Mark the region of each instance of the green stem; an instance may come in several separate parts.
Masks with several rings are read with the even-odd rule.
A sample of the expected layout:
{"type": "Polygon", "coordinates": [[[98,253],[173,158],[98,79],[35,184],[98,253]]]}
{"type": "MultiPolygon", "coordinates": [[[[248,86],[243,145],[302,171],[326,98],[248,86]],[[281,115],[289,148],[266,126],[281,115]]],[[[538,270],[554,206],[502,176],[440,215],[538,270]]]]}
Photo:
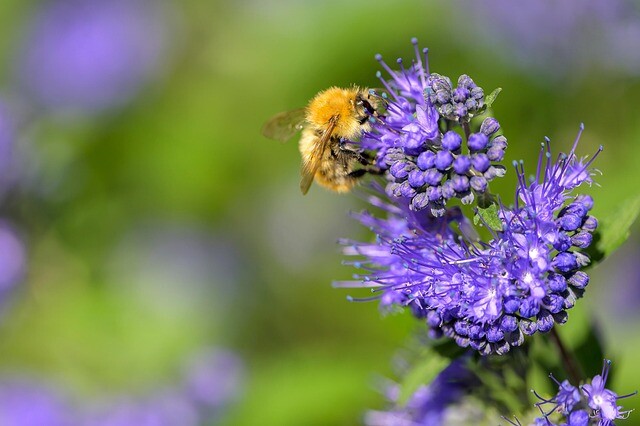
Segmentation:
{"type": "Polygon", "coordinates": [[[571,352],[567,348],[562,341],[554,326],[554,328],[552,328],[550,333],[550,337],[553,342],[558,349],[563,362],[564,368],[567,373],[571,379],[572,385],[578,386],[582,379],[583,375],[579,366],[575,358],[571,352]]]}
{"type": "Polygon", "coordinates": [[[468,121],[464,120],[462,120],[461,123],[462,126],[467,140],[468,140],[471,134],[470,126],[468,121]]]}

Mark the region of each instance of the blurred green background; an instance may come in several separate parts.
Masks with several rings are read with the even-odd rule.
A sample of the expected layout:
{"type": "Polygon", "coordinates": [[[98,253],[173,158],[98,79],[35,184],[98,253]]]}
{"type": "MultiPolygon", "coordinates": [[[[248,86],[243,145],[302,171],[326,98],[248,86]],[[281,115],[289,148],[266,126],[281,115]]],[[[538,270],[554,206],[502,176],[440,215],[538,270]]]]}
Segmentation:
{"type": "MultiPolygon", "coordinates": [[[[523,158],[531,171],[543,136],[551,137],[555,149],[569,149],[581,121],[587,126],[578,152],[586,155],[605,145],[595,166],[603,172],[589,192],[596,198],[595,216],[615,210],[621,201],[640,192],[639,64],[617,66],[584,35],[597,28],[583,24],[567,50],[539,59],[530,44],[517,45],[518,59],[511,55],[509,35],[482,36],[493,20],[493,14],[462,2],[272,1],[209,2],[193,0],[152,2],[160,32],[146,49],[154,49],[153,68],[137,71],[140,53],[124,60],[126,73],[141,73],[117,100],[80,108],[37,98],[37,87],[48,74],[32,77],[22,67],[30,38],[47,2],[4,0],[0,3],[0,98],[14,117],[14,144],[9,158],[0,212],[22,238],[26,248],[26,272],[4,305],[0,325],[0,373],[23,372],[61,387],[76,401],[120,394],[143,394],[175,381],[186,358],[204,347],[227,348],[245,363],[238,394],[214,422],[223,425],[358,425],[366,408],[383,408],[384,400],[374,389],[377,377],[393,377],[392,359],[421,325],[405,313],[382,318],[375,303],[347,303],[345,291],[331,288],[331,280],[349,278],[353,271],[341,265],[338,237],[370,238],[346,213],[364,207],[355,195],[334,195],[314,186],[305,198],[298,191],[299,156],[295,142],[282,144],[264,139],[259,128],[273,113],[303,106],[317,91],[332,85],[378,86],[374,54],[381,53],[391,64],[396,57],[412,58],[411,36],[430,48],[430,69],[454,78],[465,72],[487,90],[504,88],[493,109],[509,141],[506,163],[523,158]]],[[[599,320],[615,376],[610,388],[622,394],[638,389],[640,368],[635,360],[640,347],[640,268],[640,241],[636,236],[594,272],[589,290],[562,331],[569,339],[578,338],[588,315],[599,320]]],[[[511,194],[515,184],[511,171],[493,189],[511,194]]],[[[640,407],[639,397],[624,400],[625,408],[640,407]]],[[[636,412],[623,424],[640,424],[636,412]]],[[[615,22],[606,22],[597,27],[606,32],[615,22]]],[[[96,72],[113,64],[109,59],[96,72]]]]}

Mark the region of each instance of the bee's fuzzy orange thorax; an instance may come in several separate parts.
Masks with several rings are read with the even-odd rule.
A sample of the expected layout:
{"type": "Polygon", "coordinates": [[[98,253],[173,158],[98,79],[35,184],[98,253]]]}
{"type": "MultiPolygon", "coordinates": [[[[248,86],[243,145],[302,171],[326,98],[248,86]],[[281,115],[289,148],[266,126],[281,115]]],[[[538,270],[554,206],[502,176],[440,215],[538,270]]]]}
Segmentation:
{"type": "Polygon", "coordinates": [[[355,116],[355,108],[356,96],[362,90],[355,86],[348,89],[332,87],[317,94],[310,102],[307,108],[306,119],[308,123],[317,128],[325,128],[333,116],[338,115],[339,117],[333,133],[334,135],[348,139],[353,138],[360,134],[362,130],[361,126],[355,116]]]}

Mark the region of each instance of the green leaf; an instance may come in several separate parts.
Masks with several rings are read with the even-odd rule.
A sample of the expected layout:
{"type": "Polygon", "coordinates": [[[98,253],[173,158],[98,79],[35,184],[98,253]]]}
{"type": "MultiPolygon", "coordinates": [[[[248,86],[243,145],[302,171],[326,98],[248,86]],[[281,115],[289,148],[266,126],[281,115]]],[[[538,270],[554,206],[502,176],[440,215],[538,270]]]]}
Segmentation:
{"type": "Polygon", "coordinates": [[[485,104],[486,104],[489,109],[493,103],[496,99],[499,94],[502,90],[502,88],[497,88],[489,94],[485,99],[485,104]]]}
{"type": "Polygon", "coordinates": [[[588,332],[584,339],[572,350],[579,363],[583,374],[586,374],[587,377],[591,377],[600,372],[605,354],[604,355],[602,340],[596,323],[592,322],[588,326],[588,332]]]}
{"type": "Polygon", "coordinates": [[[502,222],[498,214],[498,205],[494,203],[485,208],[480,207],[478,208],[474,217],[474,224],[478,225],[481,222],[493,230],[498,231],[502,231],[502,222]]]}
{"type": "Polygon", "coordinates": [[[594,234],[594,238],[592,244],[587,251],[592,261],[592,266],[600,262],[613,253],[618,247],[624,243],[629,236],[631,227],[636,220],[640,211],[640,195],[625,200],[617,209],[599,220],[598,229],[594,234]]]}
{"type": "Polygon", "coordinates": [[[486,405],[496,407],[504,416],[522,412],[529,406],[529,387],[526,380],[527,372],[530,365],[530,361],[527,355],[528,350],[525,346],[513,350],[508,356],[492,356],[478,359],[468,364],[468,368],[476,375],[480,382],[480,386],[475,392],[476,396],[484,401],[486,405]]]}

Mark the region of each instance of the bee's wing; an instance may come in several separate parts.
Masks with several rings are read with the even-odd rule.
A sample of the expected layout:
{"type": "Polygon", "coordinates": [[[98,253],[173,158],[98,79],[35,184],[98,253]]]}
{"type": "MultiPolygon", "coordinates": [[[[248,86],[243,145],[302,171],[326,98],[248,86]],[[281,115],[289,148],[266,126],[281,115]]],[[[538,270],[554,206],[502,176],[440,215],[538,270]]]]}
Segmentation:
{"type": "Polygon", "coordinates": [[[303,194],[307,193],[314,179],[314,177],[322,161],[323,154],[328,147],[329,142],[338,120],[339,116],[337,115],[331,117],[324,132],[320,137],[311,154],[302,164],[301,171],[301,176],[300,188],[303,194]]]}
{"type": "Polygon", "coordinates": [[[278,113],[267,121],[262,128],[262,134],[266,137],[278,141],[285,142],[292,138],[295,134],[302,129],[305,119],[305,108],[300,108],[294,110],[278,113]]]}

